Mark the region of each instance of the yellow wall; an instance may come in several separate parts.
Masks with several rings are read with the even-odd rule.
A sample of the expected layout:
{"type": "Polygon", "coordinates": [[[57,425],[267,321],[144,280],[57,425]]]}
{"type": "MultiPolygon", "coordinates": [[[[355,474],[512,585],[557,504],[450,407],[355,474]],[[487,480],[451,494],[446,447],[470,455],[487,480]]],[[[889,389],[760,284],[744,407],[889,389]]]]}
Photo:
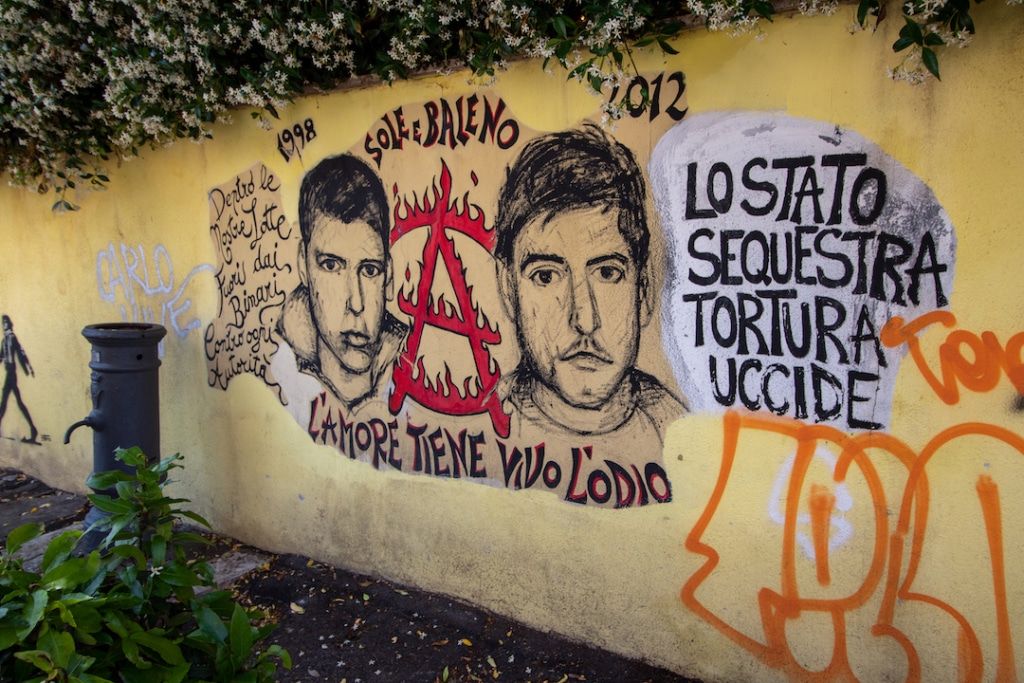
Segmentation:
{"type": "MultiPolygon", "coordinates": [[[[667,428],[662,452],[650,454],[672,481],[672,502],[618,510],[566,503],[562,495],[413,474],[341,456],[334,447],[315,445],[266,383],[252,374],[237,375],[223,389],[210,386],[204,333],[218,319],[219,301],[208,192],[262,161],[280,182],[280,209],[296,231],[301,180],[322,158],[362,148],[364,136],[388,110],[479,93],[502,98],[521,127],[523,142],[507,153],[491,145],[469,145],[448,155],[458,196],[470,190],[469,169],[482,177],[472,198],[491,215],[505,168],[530,138],[596,118],[597,100],[532,63],[517,63],[488,87],[458,74],[301,99],[281,112],[281,128],[262,132],[241,112],[208,143],[150,151],[112,171],[109,191],[77,194],[80,212],[51,214],[52,198],[0,187],[5,240],[0,293],[36,377],[18,376],[20,392],[43,436],[41,445],[19,442],[28,432],[13,399],[0,426],[0,463],[26,470],[57,486],[79,490],[91,464],[91,441],[79,431],[69,446],[59,445],[65,428],[90,410],[88,348],[79,332],[86,323],[121,319],[126,292],[110,289],[110,266],[138,256],[174,265],[171,292],[134,293],[159,323],[161,305],[191,303],[165,341],[161,382],[163,450],[184,453],[187,466],[176,486],[218,530],[270,550],[297,552],[463,598],[518,619],[710,681],[852,676],[865,681],[913,678],[1011,680],[1024,665],[1024,539],[1020,534],[1024,487],[1020,360],[1021,306],[1014,279],[1024,245],[1016,227],[1024,208],[1022,24],[1016,8],[982,5],[977,12],[978,43],[943,57],[943,80],[914,88],[885,78],[898,21],[885,21],[877,33],[846,34],[850,8],[830,18],[784,18],[764,27],[763,38],[689,33],[677,42],[678,57],[639,54],[643,73],[686,73],[687,125],[708,112],[758,112],[837,125],[880,149],[930,190],[956,232],[948,309],[956,325],[933,324],[920,334],[920,365],[892,338],[898,368],[884,430],[870,433],[831,423],[812,428],[762,412],[696,410],[667,428]],[[288,163],[277,149],[278,130],[310,118],[318,135],[288,163]],[[960,377],[941,375],[973,333],[984,352],[977,361],[967,349],[960,377]],[[923,363],[947,389],[939,393],[924,380],[923,363]]],[[[392,202],[391,177],[402,180],[401,196],[420,195],[441,172],[437,153],[388,152],[384,187],[392,202]]],[[[672,333],[664,299],[641,340],[638,365],[677,391],[663,339],[672,333]]],[[[467,257],[489,316],[501,322],[505,341],[493,351],[507,370],[517,362],[512,324],[500,307],[485,253],[467,257]]],[[[645,164],[672,122],[663,116],[649,127],[628,121],[615,131],[645,164]]],[[[489,430],[486,415],[433,422],[489,430]]],[[[660,256],[667,239],[651,206],[651,232],[660,256]]],[[[295,264],[295,234],[280,244],[281,258],[295,264]]],[[[402,419],[427,420],[414,409],[402,419]]]]}

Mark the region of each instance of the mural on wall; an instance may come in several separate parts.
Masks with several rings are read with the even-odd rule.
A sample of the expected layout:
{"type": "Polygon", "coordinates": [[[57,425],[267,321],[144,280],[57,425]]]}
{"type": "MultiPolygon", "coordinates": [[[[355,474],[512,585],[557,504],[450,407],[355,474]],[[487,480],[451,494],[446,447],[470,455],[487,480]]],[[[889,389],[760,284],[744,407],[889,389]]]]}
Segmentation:
{"type": "MultiPolygon", "coordinates": [[[[165,246],[159,243],[149,251],[140,244],[133,246],[122,242],[116,245],[112,241],[106,248],[99,251],[96,258],[96,273],[98,293],[102,300],[116,307],[122,322],[159,323],[182,339],[202,326],[197,317],[188,317],[193,302],[188,294],[191,283],[203,272],[212,273],[214,269],[210,264],[198,264],[180,282],[176,282],[172,260],[165,246]]],[[[159,357],[164,357],[166,340],[162,340],[158,346],[159,357]]]]}
{"type": "MultiPolygon", "coordinates": [[[[377,469],[544,492],[573,505],[618,509],[677,502],[659,517],[696,521],[666,553],[657,595],[674,600],[666,616],[737,656],[734,669],[800,679],[1013,679],[1015,614],[1024,614],[1024,596],[1007,570],[1024,561],[1024,550],[1006,521],[1024,511],[1019,466],[1024,440],[1005,426],[958,417],[899,435],[894,427],[946,416],[930,408],[916,416],[917,400],[955,407],[967,394],[999,390],[1024,396],[1023,334],[966,330],[950,310],[959,249],[954,224],[930,188],[878,145],[834,124],[761,111],[688,114],[682,73],[638,78],[626,89],[651,93],[651,107],[606,128],[583,120],[562,131],[533,131],[494,90],[406,104],[381,114],[351,148],[328,148],[330,119],[285,119],[268,154],[210,188],[207,199],[220,309],[203,331],[209,387],[225,390],[244,373],[264,384],[314,444],[377,469]],[[894,395],[898,379],[920,391],[894,395]]],[[[128,316],[168,316],[187,332],[185,284],[175,282],[167,250],[111,244],[96,257],[100,295],[128,316]]]]}
{"type": "MultiPolygon", "coordinates": [[[[300,244],[297,264],[300,284],[289,293],[276,328],[283,342],[275,357],[275,368],[290,366],[275,374],[293,378],[298,370],[315,379],[350,412],[372,398],[384,399],[385,380],[409,329],[385,308],[386,289],[391,285],[388,199],[381,181],[367,163],[348,154],[325,159],[304,176],[299,203],[300,244]]],[[[309,403],[313,396],[297,396],[286,383],[288,403],[309,403]]]]}
{"type": "Polygon", "coordinates": [[[657,347],[658,267],[663,252],[644,173],[650,131],[666,129],[685,115],[683,77],[657,75],[659,112],[628,117],[615,136],[588,122],[564,132],[540,134],[523,126],[500,97],[491,92],[400,107],[383,115],[356,148],[308,163],[318,121],[303,123],[301,144],[289,130],[285,161],[304,154],[309,166],[298,189],[297,227],[281,208],[278,179],[260,163],[210,191],[211,231],[219,255],[220,313],[205,333],[210,385],[225,388],[231,376],[245,371],[262,378],[315,441],[373,465],[441,477],[466,478],[495,486],[547,490],[574,504],[627,507],[672,500],[672,488],[661,462],[664,428],[688,410],[674,383],[664,381],[666,362],[657,347]]]}
{"type": "MultiPolygon", "coordinates": [[[[830,125],[773,114],[713,114],[684,119],[682,76],[660,74],[658,98],[676,97],[639,116],[629,116],[612,132],[586,121],[569,130],[545,133],[528,130],[494,92],[401,106],[381,116],[355,148],[309,159],[319,123],[308,119],[290,139],[286,161],[302,157],[306,164],[293,223],[282,204],[280,179],[260,162],[209,192],[212,237],[217,249],[221,307],[205,334],[210,386],[226,388],[230,378],[245,371],[262,379],[314,441],[379,468],[553,492],[567,502],[621,508],[673,500],[672,485],[661,461],[665,428],[689,412],[740,407],[853,430],[877,430],[888,426],[892,387],[904,346],[890,341],[895,323],[946,306],[952,285],[956,243],[952,225],[928,188],[869,141],[830,125]]],[[[843,489],[829,513],[834,549],[850,542],[855,530],[841,517],[854,501],[843,489]]],[[[800,536],[806,555],[814,554],[814,534],[800,536]]]]}
{"type": "Polygon", "coordinates": [[[3,338],[0,342],[0,356],[3,360],[5,372],[5,377],[2,392],[0,396],[0,425],[6,414],[9,399],[13,395],[16,403],[29,428],[30,432],[28,436],[21,439],[24,443],[40,444],[38,430],[33,421],[30,413],[22,398],[18,385],[18,365],[25,374],[34,378],[35,373],[24,349],[14,332],[13,323],[9,315],[5,314],[0,317],[3,333],[3,338]]]}
{"type": "Polygon", "coordinates": [[[658,380],[635,367],[641,332],[653,312],[645,181],[632,152],[590,123],[578,130],[541,136],[528,144],[510,168],[499,197],[496,255],[500,265],[499,282],[503,299],[516,326],[522,360],[509,377],[509,399],[519,419],[540,435],[564,430],[582,436],[622,433],[637,444],[661,443],[665,425],[686,413],[682,402],[658,380]]]}
{"type": "Polygon", "coordinates": [[[889,433],[895,376],[905,354],[938,401],[955,406],[964,392],[988,392],[1005,383],[1020,391],[1022,332],[1008,338],[957,328],[957,316],[947,310],[957,255],[952,223],[926,185],[862,137],[829,125],[775,114],[715,113],[689,118],[660,139],[651,162],[652,183],[669,250],[662,338],[674,370],[697,411],[724,411],[721,459],[698,521],[685,537],[685,549],[702,560],[680,590],[683,605],[751,656],[795,680],[875,680],[878,662],[886,662],[886,677],[909,680],[1016,680],[1012,615],[1021,611],[1020,595],[1008,584],[1006,570],[1024,560],[1003,522],[1020,510],[1020,465],[1024,439],[1007,428],[986,422],[960,422],[940,428],[919,448],[889,433]],[[950,328],[937,347],[925,347],[922,336],[935,327],[950,328]],[[735,528],[750,529],[745,544],[736,544],[735,528]],[[764,518],[750,500],[768,501],[764,518]]]}
{"type": "Polygon", "coordinates": [[[297,232],[286,219],[281,204],[279,179],[262,163],[257,163],[208,193],[210,216],[209,234],[214,244],[218,261],[215,277],[218,286],[220,303],[217,317],[205,328],[204,343],[209,386],[226,389],[230,380],[241,373],[252,373],[280,393],[280,388],[271,369],[271,359],[279,347],[274,331],[287,294],[297,283],[294,252],[297,232]]]}
{"type": "Polygon", "coordinates": [[[887,428],[894,385],[903,349],[893,351],[882,340],[882,328],[895,317],[910,318],[948,305],[954,271],[956,241],[952,224],[928,187],[871,142],[831,125],[772,113],[705,113],[682,123],[659,140],[652,161],[652,184],[670,250],[667,296],[675,305],[665,308],[664,342],[677,378],[698,411],[736,406],[854,430],[887,428]]]}

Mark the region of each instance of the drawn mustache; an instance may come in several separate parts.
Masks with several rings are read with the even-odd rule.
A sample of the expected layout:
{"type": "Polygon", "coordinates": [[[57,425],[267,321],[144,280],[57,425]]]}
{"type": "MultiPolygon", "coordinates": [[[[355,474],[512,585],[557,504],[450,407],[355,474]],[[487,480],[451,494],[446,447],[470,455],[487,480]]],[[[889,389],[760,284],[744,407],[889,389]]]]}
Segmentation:
{"type": "Polygon", "coordinates": [[[597,340],[592,337],[587,336],[578,338],[573,345],[559,356],[559,360],[564,361],[569,361],[579,358],[590,358],[606,364],[612,364],[613,360],[610,355],[601,345],[597,340]]]}

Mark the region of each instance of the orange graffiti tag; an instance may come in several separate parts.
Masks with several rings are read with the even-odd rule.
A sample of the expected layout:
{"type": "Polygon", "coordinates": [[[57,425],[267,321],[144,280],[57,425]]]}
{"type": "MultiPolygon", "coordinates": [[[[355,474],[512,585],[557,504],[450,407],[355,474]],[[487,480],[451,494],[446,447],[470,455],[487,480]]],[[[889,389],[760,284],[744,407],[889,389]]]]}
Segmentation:
{"type": "MultiPolygon", "coordinates": [[[[963,423],[939,432],[918,453],[892,435],[874,432],[851,435],[824,425],[809,425],[787,418],[762,417],[729,411],[724,415],[724,443],[720,469],[710,500],[685,541],[685,549],[707,559],[682,586],[681,599],[685,606],[769,667],[779,669],[796,681],[857,681],[847,650],[847,614],[863,606],[881,590],[880,608],[870,628],[871,637],[891,639],[905,652],[908,682],[922,680],[922,659],[911,637],[893,623],[897,608],[915,602],[935,608],[953,620],[956,628],[960,681],[980,681],[984,662],[981,642],[969,620],[949,603],[914,589],[923,549],[929,509],[928,463],[940,448],[960,438],[976,436],[991,438],[1024,455],[1024,439],[1005,428],[985,423],[963,423]],[[750,636],[730,621],[733,612],[718,614],[697,597],[698,589],[720,564],[720,553],[703,538],[718,510],[734,469],[741,435],[748,432],[772,433],[793,439],[797,451],[785,494],[779,583],[776,587],[760,586],[756,599],[762,635],[750,636]],[[874,542],[863,580],[845,595],[827,598],[802,595],[797,582],[797,543],[798,511],[810,466],[818,447],[831,446],[840,453],[831,473],[836,484],[845,482],[852,467],[862,475],[869,493],[874,527],[874,542]],[[806,613],[821,613],[832,624],[831,660],[821,669],[813,670],[800,662],[787,639],[787,627],[806,613]],[[893,457],[907,472],[894,527],[879,472],[867,451],[871,449],[893,457]]],[[[1016,681],[1010,614],[1008,610],[1001,506],[998,486],[988,474],[980,475],[975,487],[987,538],[996,624],[996,681],[1016,681]]],[[[809,509],[818,584],[826,587],[830,581],[828,526],[835,499],[827,487],[812,483],[806,503],[809,509]]]]}
{"type": "Polygon", "coordinates": [[[940,375],[936,375],[922,350],[918,335],[926,328],[938,322],[949,329],[956,324],[956,316],[948,311],[931,311],[909,322],[898,316],[889,320],[882,329],[880,339],[883,345],[892,348],[906,344],[914,361],[922,375],[940,399],[951,405],[959,402],[959,384],[973,392],[987,392],[995,388],[1003,371],[1020,394],[1024,396],[1024,363],[1021,358],[1021,351],[1024,346],[1024,331],[1011,336],[1004,347],[992,331],[983,331],[980,336],[967,330],[957,329],[950,332],[938,350],[940,375]]]}

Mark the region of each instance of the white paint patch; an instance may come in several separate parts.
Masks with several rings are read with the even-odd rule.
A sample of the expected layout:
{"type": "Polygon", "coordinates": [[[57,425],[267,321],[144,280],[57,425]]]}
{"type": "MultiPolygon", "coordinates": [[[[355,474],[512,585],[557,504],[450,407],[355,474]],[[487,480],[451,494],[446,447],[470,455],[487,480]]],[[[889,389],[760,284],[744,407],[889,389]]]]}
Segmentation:
{"type": "Polygon", "coordinates": [[[708,113],[684,120],[660,139],[649,166],[653,193],[665,235],[669,259],[662,304],[664,346],[678,380],[695,410],[718,411],[731,407],[770,412],[812,422],[829,423],[846,430],[885,429],[890,419],[893,385],[904,349],[884,347],[878,338],[884,324],[896,315],[908,321],[927,311],[947,306],[953,282],[956,244],[953,226],[928,186],[871,142],[833,125],[774,113],[708,113]]]}
{"type": "MultiPolygon", "coordinates": [[[[837,511],[830,516],[829,553],[833,552],[842,547],[853,537],[853,526],[846,518],[845,514],[853,508],[853,500],[845,483],[840,483],[834,487],[835,504],[833,508],[837,511]]],[[[781,466],[774,480],[768,507],[768,515],[771,521],[782,527],[785,522],[785,509],[788,486],[795,462],[795,452],[781,466]]],[[[797,524],[796,539],[805,556],[813,562],[816,558],[812,537],[802,530],[811,524],[810,514],[805,512],[797,515],[797,524]]],[[[830,471],[834,471],[837,459],[833,453],[823,448],[818,448],[813,457],[823,462],[830,471]]]]}
{"type": "MultiPolygon", "coordinates": [[[[202,325],[198,318],[185,318],[193,303],[186,295],[186,291],[193,278],[203,272],[215,273],[212,265],[202,264],[195,266],[180,283],[176,284],[171,258],[166,248],[158,243],[149,254],[142,245],[133,246],[122,243],[117,248],[112,243],[98,253],[96,259],[96,273],[98,292],[101,299],[117,307],[123,322],[160,323],[180,338],[184,338],[202,325]]],[[[160,341],[159,356],[163,357],[165,352],[164,341],[160,341]]]]}

